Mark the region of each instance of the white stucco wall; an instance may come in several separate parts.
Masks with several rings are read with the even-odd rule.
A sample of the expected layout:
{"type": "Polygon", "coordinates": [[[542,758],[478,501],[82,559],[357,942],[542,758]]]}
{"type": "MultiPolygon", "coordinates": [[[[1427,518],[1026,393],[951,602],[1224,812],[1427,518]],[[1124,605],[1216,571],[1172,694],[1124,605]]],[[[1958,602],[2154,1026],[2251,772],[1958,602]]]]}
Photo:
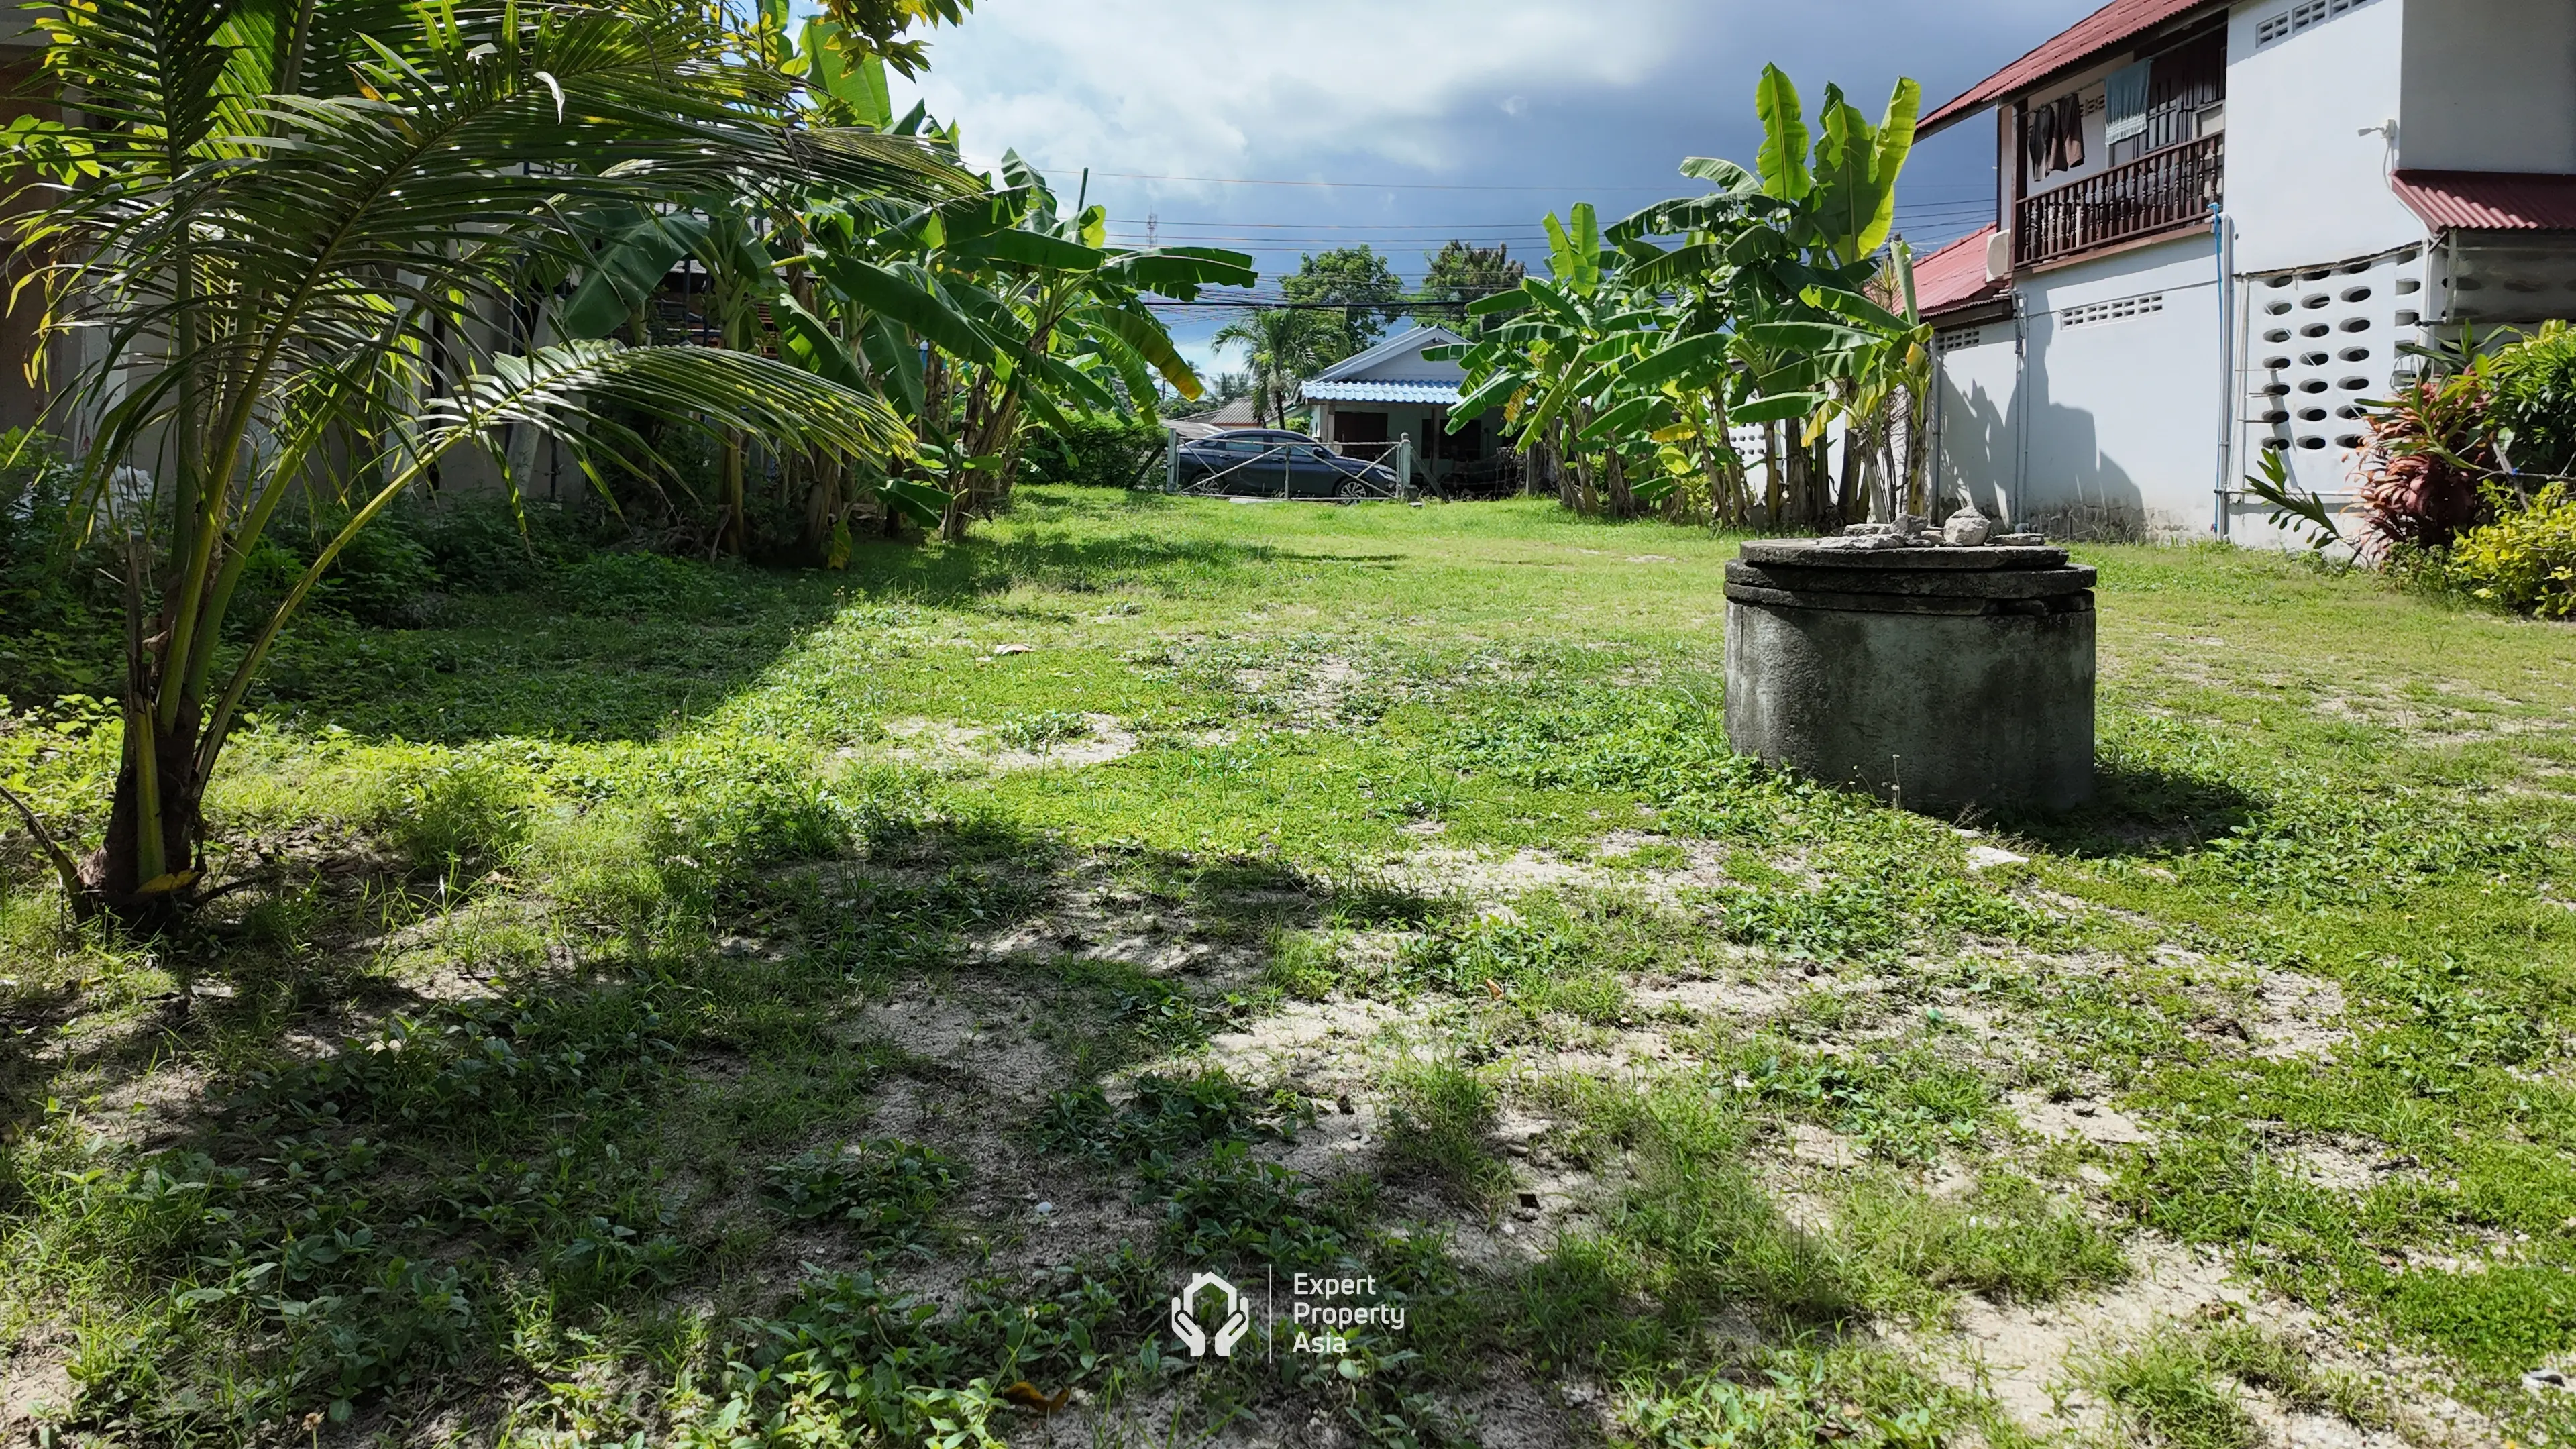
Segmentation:
{"type": "Polygon", "coordinates": [[[1456,384],[1463,380],[1463,367],[1456,361],[1434,361],[1422,357],[1422,348],[1446,343],[1448,339],[1435,336],[1421,339],[1418,343],[1372,363],[1340,380],[1432,381],[1456,384]]]}
{"type": "Polygon", "coordinates": [[[2021,517],[2079,533],[2140,531],[2159,539],[2209,535],[2225,382],[2215,250],[2206,234],[2188,234],[2156,245],[2033,275],[2023,285],[2029,361],[2019,405],[2025,459],[2015,510],[2021,517]]]}
{"type": "MultiPolygon", "coordinates": [[[[2261,0],[2232,9],[2228,39],[2226,205],[2238,232],[2238,270],[2259,272],[2369,254],[2423,238],[2424,226],[2391,192],[2386,181],[2394,159],[2386,135],[2357,133],[2400,118],[2401,65],[2410,12],[2442,15],[2464,0],[2373,0],[2258,49],[2258,27],[2293,8],[2294,0],[2261,0]]],[[[2570,0],[2538,0],[2566,7],[2570,0]]]]}
{"type": "Polygon", "coordinates": [[[2566,0],[2406,0],[2399,153],[2408,168],[2576,173],[2576,4],[2566,0]]]}
{"type": "Polygon", "coordinates": [[[2019,441],[2015,397],[2018,355],[2015,320],[2006,317],[1972,329],[1956,329],[1938,338],[1940,448],[1937,483],[1945,508],[1965,496],[1991,518],[2012,519],[2011,488],[2015,478],[2019,441]],[[1961,335],[1973,330],[1974,340],[1961,335]]]}

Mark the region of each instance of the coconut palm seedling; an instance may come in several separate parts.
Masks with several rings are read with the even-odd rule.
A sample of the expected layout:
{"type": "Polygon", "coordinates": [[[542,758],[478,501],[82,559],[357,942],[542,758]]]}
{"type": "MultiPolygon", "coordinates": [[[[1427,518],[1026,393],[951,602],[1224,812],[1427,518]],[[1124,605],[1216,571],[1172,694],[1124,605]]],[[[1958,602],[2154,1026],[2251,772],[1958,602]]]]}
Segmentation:
{"type": "Polygon", "coordinates": [[[122,751],[103,837],[83,861],[46,837],[75,909],[147,924],[167,919],[203,891],[205,787],[279,634],[351,538],[407,489],[477,448],[508,470],[532,438],[551,436],[588,469],[603,461],[650,474],[661,463],[626,419],[640,412],[700,429],[883,463],[906,457],[912,438],[879,398],[757,352],[568,338],[556,325],[555,292],[590,267],[597,216],[682,213],[705,194],[755,196],[791,209],[820,192],[898,195],[917,205],[976,190],[978,181],[914,138],[794,124],[794,82],[748,50],[724,8],[602,2],[389,5],[376,0],[247,0],[235,6],[94,0],[46,14],[48,77],[82,107],[81,125],[21,119],[0,140],[35,175],[12,222],[52,354],[69,372],[57,395],[61,421],[86,437],[81,507],[122,553],[126,610],[122,751]],[[348,521],[242,645],[229,625],[245,565],[281,506],[299,493],[339,498],[348,521]]]}

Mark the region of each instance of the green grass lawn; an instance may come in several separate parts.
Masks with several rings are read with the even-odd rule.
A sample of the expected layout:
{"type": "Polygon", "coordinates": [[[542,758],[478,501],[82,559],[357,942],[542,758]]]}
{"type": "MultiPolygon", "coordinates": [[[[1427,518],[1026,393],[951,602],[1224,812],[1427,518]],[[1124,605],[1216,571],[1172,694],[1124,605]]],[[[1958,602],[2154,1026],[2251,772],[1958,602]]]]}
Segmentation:
{"type": "MultiPolygon", "coordinates": [[[[303,625],[213,795],[227,894],[181,937],[144,942],[70,928],[21,834],[0,843],[0,1423],[67,1443],[1270,1443],[1959,1444],[2564,1443],[2576,1428],[2576,1333],[2576,633],[2428,604],[2366,577],[2225,549],[2085,549],[2102,571],[2101,801],[2073,820],[1924,820],[1754,768],[1722,739],[1723,538],[1518,504],[1338,509],[1035,489],[965,546],[864,548],[846,573],[777,574],[630,555],[592,557],[532,593],[452,598],[431,628],[303,625]],[[1263,1308],[1234,1357],[1192,1361],[1167,1326],[1170,1300],[1203,1267],[1252,1289],[1263,1308]],[[1300,1353],[1289,1298],[1297,1274],[1363,1279],[1376,1319],[1300,1353]]],[[[115,738],[91,703],[19,700],[0,757],[56,818],[96,828],[115,738]]]]}

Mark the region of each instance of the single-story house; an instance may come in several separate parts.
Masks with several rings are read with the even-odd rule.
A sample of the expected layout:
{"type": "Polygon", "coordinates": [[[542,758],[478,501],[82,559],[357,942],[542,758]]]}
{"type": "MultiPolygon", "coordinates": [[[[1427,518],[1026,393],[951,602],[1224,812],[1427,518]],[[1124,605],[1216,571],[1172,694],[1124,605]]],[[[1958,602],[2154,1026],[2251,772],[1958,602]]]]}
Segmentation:
{"type": "Polygon", "coordinates": [[[1466,338],[1438,326],[1416,326],[1325,368],[1303,382],[1300,392],[1314,413],[1313,434],[1349,455],[1376,457],[1402,438],[1412,438],[1417,476],[1445,487],[1492,485],[1509,465],[1500,458],[1493,417],[1475,419],[1453,435],[1446,431],[1449,412],[1461,399],[1465,373],[1457,361],[1424,358],[1427,347],[1466,345],[1466,338]]]}

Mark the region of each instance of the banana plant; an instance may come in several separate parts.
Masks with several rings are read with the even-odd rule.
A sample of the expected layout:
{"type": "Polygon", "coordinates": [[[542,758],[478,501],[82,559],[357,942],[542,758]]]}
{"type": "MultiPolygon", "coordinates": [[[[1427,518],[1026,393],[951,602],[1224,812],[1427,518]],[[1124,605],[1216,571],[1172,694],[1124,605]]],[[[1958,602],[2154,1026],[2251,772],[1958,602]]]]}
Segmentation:
{"type": "MultiPolygon", "coordinates": [[[[645,312],[675,266],[689,260],[706,282],[702,302],[715,346],[736,351],[766,350],[766,319],[783,287],[792,285],[781,255],[801,246],[803,198],[780,198],[749,174],[733,178],[738,184],[691,195],[680,209],[630,210],[598,220],[589,264],[562,313],[562,326],[571,337],[596,338],[631,329],[642,333],[645,312]]],[[[791,35],[788,0],[762,0],[743,48],[795,82],[788,114],[796,125],[908,135],[926,143],[941,139],[897,130],[891,123],[885,61],[873,51],[852,51],[842,26],[830,20],[810,19],[791,35]]],[[[749,549],[748,475],[753,438],[728,432],[718,444],[722,522],[715,548],[739,557],[749,549]]],[[[836,501],[813,520],[816,543],[829,539],[849,511],[836,501]]],[[[836,496],[850,460],[833,459],[822,465],[836,496]]],[[[863,484],[883,475],[862,462],[856,475],[863,484]]],[[[918,501],[908,493],[899,499],[863,486],[902,507],[918,501]]]]}
{"type": "Polygon", "coordinates": [[[1809,484],[1823,474],[1820,452],[1828,425],[1897,394],[1891,359],[1911,358],[1922,339],[1920,321],[1871,295],[1910,296],[1910,280],[1893,289],[1877,280],[1893,220],[1894,188],[1911,145],[1920,88],[1901,80],[1875,126],[1829,86],[1816,132],[1810,133],[1795,87],[1777,67],[1767,67],[1756,95],[1766,134],[1752,169],[1718,158],[1687,158],[1681,171],[1714,189],[1644,207],[1595,238],[1591,208],[1576,207],[1570,225],[1549,217],[1552,276],[1471,305],[1470,313],[1511,319],[1473,347],[1456,349],[1471,378],[1453,429],[1499,405],[1526,446],[1573,447],[1579,486],[1567,488],[1568,503],[1620,511],[1634,476],[1645,480],[1639,500],[1650,504],[1694,479],[1705,485],[1712,520],[1752,521],[1743,460],[1729,441],[1732,427],[1797,425],[1768,443],[1771,521],[1782,520],[1784,476],[1809,484]],[[1593,471],[1612,484],[1605,501],[1592,497],[1593,471]]]}
{"type": "MultiPolygon", "coordinates": [[[[962,539],[972,516],[997,508],[1011,491],[1030,423],[1062,424],[1076,411],[1153,411],[1159,380],[1186,398],[1201,395],[1202,384],[1143,300],[1147,292],[1187,300],[1205,285],[1250,286],[1257,278],[1247,254],[1192,246],[1130,250],[1107,247],[1105,210],[1079,204],[1068,215],[1045,178],[1010,151],[982,194],[908,211],[878,201],[817,211],[806,219],[811,248],[801,259],[818,281],[816,305],[781,304],[789,356],[823,373],[875,385],[911,420],[947,481],[935,520],[943,538],[962,539]]],[[[932,496],[926,491],[910,496],[925,513],[932,496]]]]}

